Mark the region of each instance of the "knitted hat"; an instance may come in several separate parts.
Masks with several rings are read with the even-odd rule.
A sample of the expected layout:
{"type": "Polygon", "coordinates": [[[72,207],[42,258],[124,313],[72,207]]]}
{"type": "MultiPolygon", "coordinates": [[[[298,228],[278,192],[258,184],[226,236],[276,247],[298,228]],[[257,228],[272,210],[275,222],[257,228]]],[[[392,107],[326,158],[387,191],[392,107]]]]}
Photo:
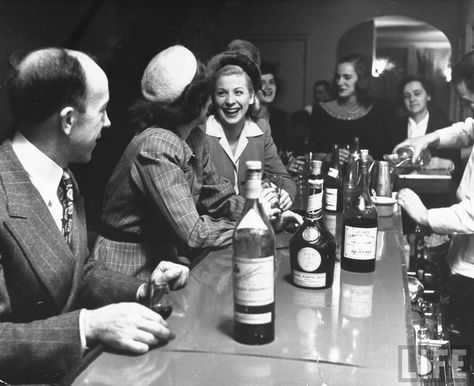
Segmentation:
{"type": "Polygon", "coordinates": [[[261,74],[259,68],[255,62],[248,56],[240,52],[234,51],[225,51],[219,54],[218,54],[211,58],[208,64],[208,70],[214,74],[222,68],[227,65],[233,65],[241,67],[247,74],[251,80],[254,88],[255,92],[261,89],[261,74]]]}
{"type": "Polygon", "coordinates": [[[177,100],[187,86],[193,79],[197,70],[197,61],[192,52],[183,46],[179,45],[175,45],[157,54],[148,64],[143,74],[141,82],[141,88],[142,94],[145,99],[153,102],[168,103],[172,103],[177,100]]]}

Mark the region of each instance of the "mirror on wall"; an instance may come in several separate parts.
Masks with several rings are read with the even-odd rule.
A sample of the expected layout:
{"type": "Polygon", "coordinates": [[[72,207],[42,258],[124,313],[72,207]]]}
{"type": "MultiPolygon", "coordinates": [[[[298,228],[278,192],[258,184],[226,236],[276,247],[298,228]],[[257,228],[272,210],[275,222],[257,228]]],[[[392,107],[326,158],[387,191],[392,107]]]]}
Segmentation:
{"type": "Polygon", "coordinates": [[[394,105],[397,105],[397,87],[400,80],[406,75],[420,75],[432,82],[436,93],[437,105],[447,112],[449,111],[449,83],[451,79],[451,56],[452,50],[450,42],[444,33],[435,27],[423,21],[401,16],[380,16],[364,22],[350,28],[346,31],[339,41],[337,53],[338,57],[356,51],[365,55],[372,61],[372,74],[374,78],[374,91],[377,97],[394,105]]]}

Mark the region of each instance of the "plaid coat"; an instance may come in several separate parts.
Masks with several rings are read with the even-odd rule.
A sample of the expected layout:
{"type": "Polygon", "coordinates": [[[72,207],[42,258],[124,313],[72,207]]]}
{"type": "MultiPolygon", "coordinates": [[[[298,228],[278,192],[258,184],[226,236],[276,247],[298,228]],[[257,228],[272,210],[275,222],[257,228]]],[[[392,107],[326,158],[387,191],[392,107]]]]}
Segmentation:
{"type": "Polygon", "coordinates": [[[102,219],[102,230],[94,249],[94,257],[103,260],[109,268],[126,274],[143,278],[147,278],[159,261],[163,259],[172,259],[176,253],[187,254],[194,249],[226,246],[230,244],[236,222],[243,209],[244,199],[236,195],[230,182],[217,174],[214,164],[210,160],[208,147],[204,133],[198,127],[194,129],[186,140],[167,129],[151,127],[134,137],[122,156],[106,188],[102,219]]]}

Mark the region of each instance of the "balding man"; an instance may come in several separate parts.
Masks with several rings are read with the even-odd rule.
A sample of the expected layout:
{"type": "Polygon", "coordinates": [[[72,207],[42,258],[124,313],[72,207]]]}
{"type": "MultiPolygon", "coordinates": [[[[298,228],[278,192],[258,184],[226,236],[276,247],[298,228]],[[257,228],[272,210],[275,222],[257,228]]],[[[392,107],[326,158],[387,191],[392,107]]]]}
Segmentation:
{"type": "MultiPolygon", "coordinates": [[[[107,76],[89,56],[79,52],[54,48],[33,51],[20,61],[8,81],[8,96],[17,131],[0,146],[0,275],[0,378],[9,383],[50,383],[58,380],[72,367],[79,363],[86,349],[97,343],[135,353],[146,352],[149,347],[169,338],[171,334],[166,322],[157,314],[136,302],[145,292],[143,282],[107,270],[98,263],[89,261],[84,213],[77,185],[67,166],[73,162],[88,162],[103,128],[111,125],[106,110],[109,97],[107,76]]],[[[153,272],[152,281],[172,281],[178,286],[183,285],[188,275],[187,268],[165,261],[153,272]]]]}

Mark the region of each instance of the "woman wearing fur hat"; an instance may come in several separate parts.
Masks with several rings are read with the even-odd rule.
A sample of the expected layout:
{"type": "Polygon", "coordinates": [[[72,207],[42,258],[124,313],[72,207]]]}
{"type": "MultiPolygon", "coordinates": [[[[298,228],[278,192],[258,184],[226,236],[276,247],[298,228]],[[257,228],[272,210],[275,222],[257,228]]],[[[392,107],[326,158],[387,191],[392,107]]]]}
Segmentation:
{"type": "Polygon", "coordinates": [[[153,58],[144,72],[141,84],[142,98],[132,109],[138,129],[138,132],[126,149],[106,188],[102,218],[101,232],[93,251],[94,257],[104,261],[110,269],[141,278],[147,278],[160,260],[181,255],[189,255],[194,249],[225,246],[230,244],[234,227],[243,207],[244,199],[236,195],[231,184],[217,173],[210,159],[205,136],[198,126],[205,121],[210,101],[210,83],[203,66],[199,64],[193,54],[183,46],[173,46],[163,51],[153,58]]]}
{"type": "Polygon", "coordinates": [[[260,120],[258,125],[250,116],[250,111],[256,99],[255,91],[261,89],[261,77],[259,67],[247,56],[235,51],[227,51],[213,57],[210,61],[208,67],[213,77],[213,89],[212,94],[214,114],[208,117],[205,128],[210,149],[211,157],[217,169],[218,173],[231,181],[237,193],[244,194],[243,185],[245,181],[245,171],[243,166],[247,160],[260,160],[264,166],[264,173],[281,175],[282,181],[279,204],[279,208],[284,211],[290,208],[296,194],[296,187],[294,182],[288,174],[278,155],[277,150],[272,138],[270,127],[266,121],[260,120]]]}

